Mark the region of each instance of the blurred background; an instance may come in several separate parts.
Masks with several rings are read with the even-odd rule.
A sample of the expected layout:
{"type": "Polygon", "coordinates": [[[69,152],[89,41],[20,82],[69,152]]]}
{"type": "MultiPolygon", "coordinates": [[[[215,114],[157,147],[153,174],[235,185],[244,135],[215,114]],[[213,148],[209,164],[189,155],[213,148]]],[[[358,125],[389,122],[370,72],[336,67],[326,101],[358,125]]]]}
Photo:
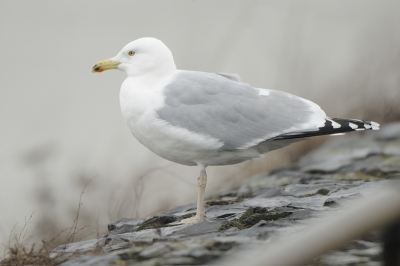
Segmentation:
{"type": "MultiPolygon", "coordinates": [[[[29,232],[26,237],[33,241],[47,239],[72,225],[84,186],[91,179],[82,196],[78,227],[85,227],[81,237],[92,238],[105,232],[109,222],[124,217],[147,217],[157,212],[196,200],[198,168],[171,163],[153,154],[134,139],[121,116],[119,106],[119,87],[126,76],[120,71],[110,71],[100,74],[90,74],[90,68],[97,61],[115,56],[125,44],[141,37],[155,37],[163,41],[172,51],[178,68],[197,71],[238,73],[243,80],[257,87],[283,90],[317,102],[330,116],[373,120],[382,124],[400,118],[400,1],[255,1],[222,0],[130,1],[0,1],[0,125],[0,243],[7,247],[10,237],[21,232],[26,220],[34,213],[28,225],[29,232]]],[[[290,163],[325,139],[314,140],[269,153],[262,159],[224,167],[209,167],[208,172],[207,196],[234,186],[247,178],[290,163]]]]}

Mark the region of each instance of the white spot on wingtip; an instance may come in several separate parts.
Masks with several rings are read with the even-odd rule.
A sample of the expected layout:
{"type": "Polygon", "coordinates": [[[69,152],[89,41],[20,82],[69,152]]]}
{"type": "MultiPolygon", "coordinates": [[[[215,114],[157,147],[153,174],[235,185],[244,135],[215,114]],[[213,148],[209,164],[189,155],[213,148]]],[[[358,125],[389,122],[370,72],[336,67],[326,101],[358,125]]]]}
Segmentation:
{"type": "Polygon", "coordinates": [[[332,127],[335,128],[339,128],[342,126],[340,124],[330,119],[325,119],[331,122],[332,123],[332,127]]]}
{"type": "Polygon", "coordinates": [[[375,126],[379,127],[380,125],[380,124],[373,121],[371,121],[371,125],[374,126],[375,126]]]}
{"type": "Polygon", "coordinates": [[[359,127],[357,125],[350,122],[349,121],[349,125],[352,129],[356,129],[359,127]]]}
{"type": "Polygon", "coordinates": [[[380,124],[379,124],[375,122],[371,121],[371,123],[370,123],[372,127],[372,130],[379,130],[380,128],[380,124]]]}
{"type": "Polygon", "coordinates": [[[364,126],[367,130],[368,129],[372,128],[372,126],[368,124],[364,124],[364,126]]]}

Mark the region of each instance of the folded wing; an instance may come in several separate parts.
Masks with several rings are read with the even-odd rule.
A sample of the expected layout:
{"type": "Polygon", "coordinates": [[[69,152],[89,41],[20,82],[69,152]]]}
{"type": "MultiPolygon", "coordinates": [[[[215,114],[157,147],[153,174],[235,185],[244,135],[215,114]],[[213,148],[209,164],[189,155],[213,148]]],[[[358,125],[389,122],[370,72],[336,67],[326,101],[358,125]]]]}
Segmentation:
{"type": "Polygon", "coordinates": [[[224,144],[220,150],[246,149],[269,139],[293,132],[312,131],[324,126],[326,114],[315,104],[302,98],[280,91],[259,89],[225,76],[216,74],[190,71],[178,71],[171,83],[164,87],[165,105],[156,111],[159,117],[174,126],[182,128],[217,139],[224,144]]]}

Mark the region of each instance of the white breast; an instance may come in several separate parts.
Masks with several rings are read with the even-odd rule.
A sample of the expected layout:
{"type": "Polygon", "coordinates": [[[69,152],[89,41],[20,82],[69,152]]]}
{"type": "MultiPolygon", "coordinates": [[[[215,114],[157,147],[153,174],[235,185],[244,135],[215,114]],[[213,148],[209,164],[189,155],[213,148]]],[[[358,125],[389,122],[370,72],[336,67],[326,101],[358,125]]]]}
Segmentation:
{"type": "Polygon", "coordinates": [[[121,86],[120,97],[121,110],[124,118],[127,123],[129,128],[138,141],[155,153],[168,160],[182,164],[189,165],[195,165],[202,162],[203,158],[212,155],[211,153],[216,153],[216,150],[223,145],[218,140],[202,135],[194,133],[182,128],[172,126],[167,122],[158,118],[156,110],[162,107],[164,103],[164,97],[162,93],[162,88],[170,81],[167,79],[156,84],[145,83],[142,79],[136,78],[128,77],[121,86]]]}

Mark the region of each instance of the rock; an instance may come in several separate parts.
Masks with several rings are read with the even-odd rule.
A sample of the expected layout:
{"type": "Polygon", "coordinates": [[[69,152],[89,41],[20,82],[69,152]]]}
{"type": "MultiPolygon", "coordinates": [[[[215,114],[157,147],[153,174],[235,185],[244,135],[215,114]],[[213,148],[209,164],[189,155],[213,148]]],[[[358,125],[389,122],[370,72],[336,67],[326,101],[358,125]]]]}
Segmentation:
{"type": "MultiPolygon", "coordinates": [[[[58,247],[51,253],[52,258],[60,254],[70,258],[61,265],[186,265],[212,264],[219,258],[237,250],[257,247],[257,243],[269,240],[272,236],[290,234],[301,229],[302,221],[315,217],[318,213],[330,211],[345,206],[355,199],[361,197],[373,187],[390,179],[400,178],[400,122],[383,127],[379,132],[367,132],[362,135],[352,135],[331,141],[288,168],[275,171],[271,174],[251,179],[237,188],[215,196],[206,202],[207,222],[190,225],[181,225],[177,222],[195,214],[195,204],[178,207],[146,220],[124,218],[108,225],[109,233],[97,239],[70,244],[58,247]]],[[[372,234],[365,239],[353,241],[341,250],[334,251],[316,260],[317,265],[380,265],[381,244],[378,237],[372,234]]]]}
{"type": "Polygon", "coordinates": [[[90,240],[73,243],[68,244],[59,246],[52,251],[49,256],[52,258],[56,257],[57,255],[62,254],[67,256],[72,255],[75,253],[84,253],[88,251],[92,251],[96,249],[96,243],[99,241],[96,239],[92,239],[94,240],[90,240]]]}
{"type": "Polygon", "coordinates": [[[123,218],[119,220],[112,223],[108,224],[108,231],[116,234],[119,233],[132,232],[137,230],[138,226],[142,224],[144,220],[142,219],[137,219],[133,218],[131,219],[127,218],[123,218]]]}
{"type": "Polygon", "coordinates": [[[113,254],[100,254],[102,255],[97,255],[95,256],[91,255],[87,255],[79,258],[70,260],[65,262],[61,264],[58,265],[62,266],[75,266],[84,265],[89,266],[104,265],[108,265],[112,263],[118,262],[119,258],[117,255],[113,254]]]}

